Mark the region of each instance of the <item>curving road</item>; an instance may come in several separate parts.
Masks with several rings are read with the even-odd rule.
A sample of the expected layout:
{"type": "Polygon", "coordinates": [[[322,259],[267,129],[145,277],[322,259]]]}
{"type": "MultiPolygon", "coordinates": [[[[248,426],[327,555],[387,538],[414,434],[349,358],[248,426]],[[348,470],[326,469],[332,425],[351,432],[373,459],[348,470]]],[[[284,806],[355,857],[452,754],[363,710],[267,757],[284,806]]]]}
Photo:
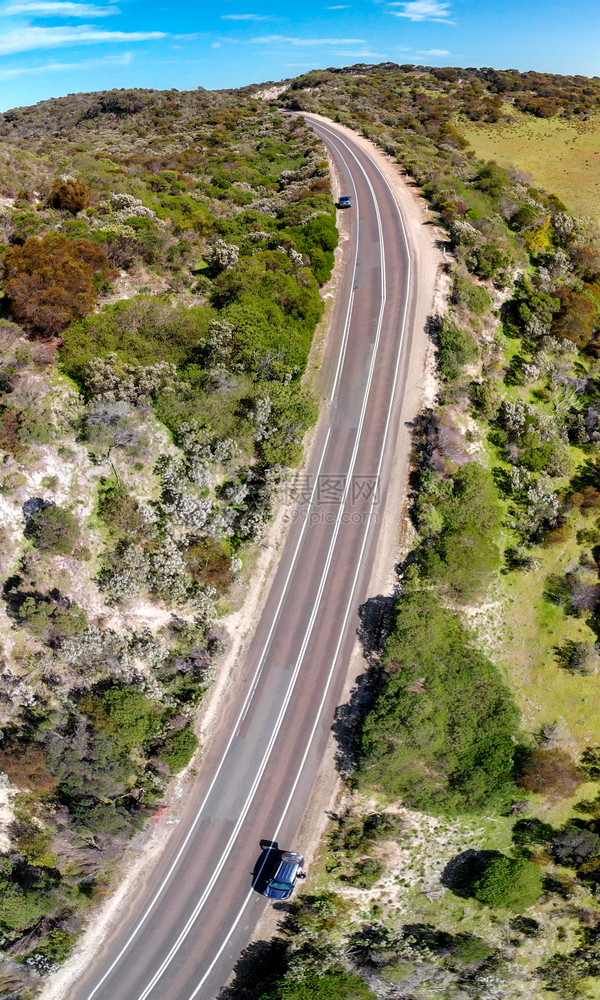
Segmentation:
{"type": "Polygon", "coordinates": [[[358,606],[366,599],[401,420],[416,309],[415,268],[399,206],[376,162],[349,134],[305,115],[328,147],[342,191],[353,196],[353,209],[339,214],[345,249],[320,383],[327,402],[274,581],[219,729],[181,818],[159,862],[136,894],[118,929],[109,937],[84,978],[67,995],[72,1000],[212,1000],[228,978],[267,903],[250,885],[261,839],[277,841],[283,849],[302,850],[296,838],[325,751],[336,706],[340,702],[355,639],[358,606]]]}

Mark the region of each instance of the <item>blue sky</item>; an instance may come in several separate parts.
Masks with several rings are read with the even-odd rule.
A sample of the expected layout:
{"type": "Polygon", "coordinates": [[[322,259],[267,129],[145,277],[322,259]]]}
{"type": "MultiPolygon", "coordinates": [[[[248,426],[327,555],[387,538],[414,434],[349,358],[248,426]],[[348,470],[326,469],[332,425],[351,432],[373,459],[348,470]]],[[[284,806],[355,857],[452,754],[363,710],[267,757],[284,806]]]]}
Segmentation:
{"type": "Polygon", "coordinates": [[[261,0],[217,0],[187,4],[165,0],[0,0],[0,111],[73,92],[134,86],[183,89],[232,87],[295,76],[311,68],[388,61],[432,65],[487,66],[600,76],[600,5],[597,0],[467,0],[350,0],[346,2],[261,0]]]}

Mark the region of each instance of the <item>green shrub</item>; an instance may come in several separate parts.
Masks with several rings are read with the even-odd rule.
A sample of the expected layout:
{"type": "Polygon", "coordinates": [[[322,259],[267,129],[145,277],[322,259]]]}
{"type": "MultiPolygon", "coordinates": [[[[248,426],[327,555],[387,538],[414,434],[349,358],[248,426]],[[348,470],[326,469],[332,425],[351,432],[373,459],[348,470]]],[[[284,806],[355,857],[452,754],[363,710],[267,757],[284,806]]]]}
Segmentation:
{"type": "Polygon", "coordinates": [[[454,381],[459,378],[462,370],[465,365],[473,363],[477,358],[478,353],[476,343],[473,336],[470,332],[459,327],[453,320],[445,318],[441,324],[438,336],[439,340],[439,365],[442,376],[447,381],[454,381]]]}
{"type": "Polygon", "coordinates": [[[494,483],[490,472],[476,463],[469,463],[456,472],[452,480],[453,489],[451,494],[442,496],[435,508],[442,518],[443,529],[432,540],[428,548],[423,549],[420,557],[424,572],[433,583],[439,584],[460,600],[469,601],[479,598],[487,587],[492,576],[500,567],[500,554],[496,540],[501,522],[501,511],[494,483]]]}
{"type": "Polygon", "coordinates": [[[514,742],[519,713],[495,666],[471,644],[471,639],[456,614],[444,608],[432,592],[417,591],[403,595],[397,604],[395,625],[386,647],[385,658],[388,674],[366,718],[361,738],[362,756],[358,773],[359,786],[367,791],[374,788],[392,796],[402,796],[409,806],[438,814],[448,812],[485,812],[506,806],[514,789],[512,778],[514,742]]]}
{"type": "Polygon", "coordinates": [[[60,597],[56,598],[52,597],[44,598],[37,594],[27,596],[18,607],[17,613],[19,621],[25,626],[36,636],[42,639],[50,637],[54,639],[77,635],[84,631],[87,626],[87,613],[75,603],[60,597]]]}
{"type": "Polygon", "coordinates": [[[261,995],[260,1000],[342,1000],[374,1000],[375,995],[364,981],[354,974],[343,971],[339,971],[321,975],[310,973],[300,980],[295,977],[286,977],[278,983],[276,987],[261,995]]]}
{"type": "Polygon", "coordinates": [[[507,908],[519,913],[534,905],[538,900],[542,892],[542,872],[539,866],[523,858],[513,859],[503,856],[492,858],[483,873],[473,886],[474,897],[491,908],[507,908]]]}
{"type": "Polygon", "coordinates": [[[158,736],[163,723],[163,714],[160,705],[132,686],[112,687],[101,694],[90,693],[80,699],[79,706],[94,722],[97,727],[111,737],[119,748],[127,750],[140,745],[158,736]]]}
{"type": "Polygon", "coordinates": [[[80,531],[78,521],[71,512],[61,507],[52,505],[36,512],[29,521],[26,530],[26,536],[32,539],[34,543],[39,549],[53,554],[70,555],[79,541],[80,531]]]}
{"type": "Polygon", "coordinates": [[[185,729],[181,730],[165,741],[165,747],[161,754],[162,759],[169,765],[172,773],[177,773],[187,766],[197,750],[199,743],[198,738],[189,726],[185,729]]]}
{"type": "Polygon", "coordinates": [[[334,262],[334,251],[338,243],[338,232],[336,228],[334,219],[328,215],[319,215],[301,227],[294,227],[288,230],[289,234],[293,236],[297,247],[300,252],[309,256],[313,273],[320,286],[329,280],[334,262]]]}

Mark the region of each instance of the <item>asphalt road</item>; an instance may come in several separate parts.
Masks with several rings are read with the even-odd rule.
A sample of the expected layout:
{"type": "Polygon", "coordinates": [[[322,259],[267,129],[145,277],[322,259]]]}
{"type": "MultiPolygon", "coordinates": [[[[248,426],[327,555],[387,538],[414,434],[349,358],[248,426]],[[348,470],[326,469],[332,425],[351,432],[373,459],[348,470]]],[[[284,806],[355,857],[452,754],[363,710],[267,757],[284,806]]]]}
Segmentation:
{"type": "Polygon", "coordinates": [[[367,152],[333,127],[313,122],[336,164],[342,193],[352,194],[353,208],[338,214],[344,241],[344,265],[337,286],[330,334],[321,373],[321,390],[328,400],[307,472],[298,486],[298,501],[274,581],[217,734],[166,850],[132,899],[119,927],[107,940],[83,979],[68,994],[70,1000],[213,1000],[228,978],[268,901],[251,889],[251,877],[263,840],[276,841],[282,849],[303,851],[296,837],[313,788],[342,692],[358,624],[358,607],[366,598],[402,412],[415,297],[412,265],[400,212],[388,185],[367,152]]]}

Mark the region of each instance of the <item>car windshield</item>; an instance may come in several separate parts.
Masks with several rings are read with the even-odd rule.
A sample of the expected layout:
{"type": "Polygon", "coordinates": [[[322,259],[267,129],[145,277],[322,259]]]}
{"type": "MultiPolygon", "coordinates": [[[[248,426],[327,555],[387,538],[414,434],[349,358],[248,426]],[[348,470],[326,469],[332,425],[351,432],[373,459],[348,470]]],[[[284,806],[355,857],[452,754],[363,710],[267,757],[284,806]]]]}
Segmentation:
{"type": "Polygon", "coordinates": [[[293,888],[293,884],[292,883],[276,881],[271,881],[269,884],[270,888],[278,890],[285,890],[293,888]]]}

